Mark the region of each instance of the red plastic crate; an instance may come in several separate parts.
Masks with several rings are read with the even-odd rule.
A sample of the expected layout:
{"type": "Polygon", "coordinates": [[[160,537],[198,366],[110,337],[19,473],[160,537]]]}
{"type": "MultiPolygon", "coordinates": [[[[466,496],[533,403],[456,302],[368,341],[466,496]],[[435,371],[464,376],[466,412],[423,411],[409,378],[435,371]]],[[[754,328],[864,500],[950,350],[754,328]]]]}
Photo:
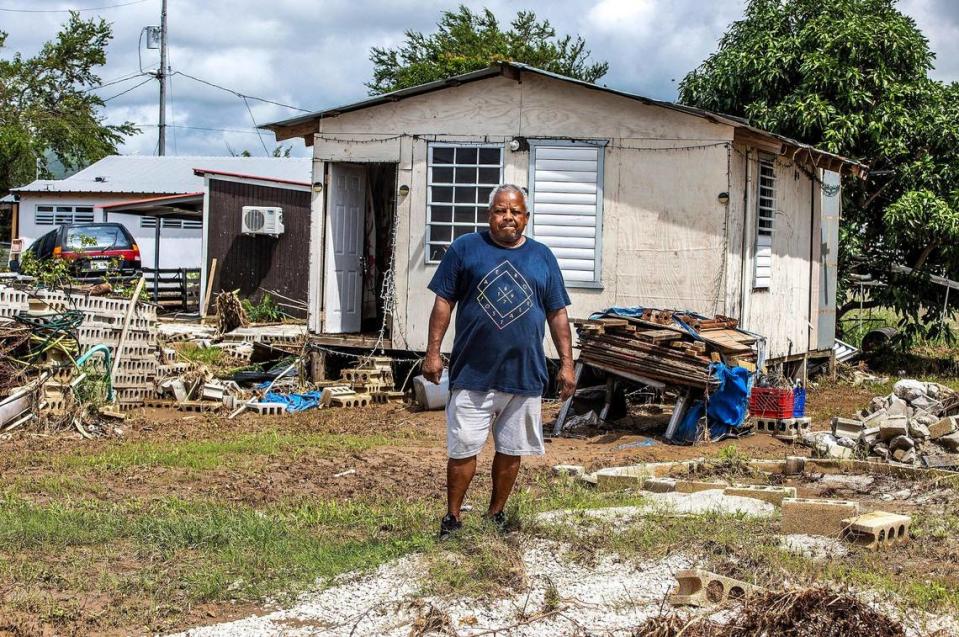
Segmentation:
{"type": "Polygon", "coordinates": [[[749,401],[749,410],[752,417],[783,419],[793,417],[794,405],[794,397],[792,389],[776,388],[753,387],[749,401]]]}

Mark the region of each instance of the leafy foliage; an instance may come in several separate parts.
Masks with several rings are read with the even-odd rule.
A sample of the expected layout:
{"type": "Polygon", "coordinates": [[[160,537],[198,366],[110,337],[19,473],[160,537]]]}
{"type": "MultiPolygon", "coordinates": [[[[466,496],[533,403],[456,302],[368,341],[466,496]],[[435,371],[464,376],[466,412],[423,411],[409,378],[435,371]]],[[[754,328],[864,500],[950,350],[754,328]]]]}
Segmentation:
{"type": "Polygon", "coordinates": [[[71,281],[69,262],[64,259],[53,258],[43,259],[37,258],[33,252],[26,251],[21,254],[19,272],[32,277],[45,287],[52,289],[57,289],[68,286],[71,281]]]}
{"type": "Polygon", "coordinates": [[[279,307],[269,294],[264,294],[260,299],[259,303],[255,303],[249,299],[242,299],[242,306],[249,320],[254,323],[271,322],[276,322],[281,320],[287,316],[279,307]]]}
{"type": "MultiPolygon", "coordinates": [[[[935,82],[927,76],[935,57],[914,21],[897,9],[895,0],[750,0],[743,20],[733,23],[713,54],[684,78],[680,86],[681,102],[749,118],[756,125],[868,163],[872,169],[867,180],[845,179],[840,259],[840,300],[850,288],[850,272],[870,273],[890,284],[873,292],[872,304],[892,306],[901,314],[910,334],[931,336],[940,328],[938,313],[926,313],[923,308],[941,306],[944,289],[930,282],[929,274],[959,274],[959,254],[954,247],[959,239],[959,85],[935,82]],[[915,275],[890,274],[891,264],[903,264],[916,269],[915,275]]],[[[840,312],[858,307],[858,303],[847,303],[840,312]]]]}
{"type": "MultiPolygon", "coordinates": [[[[9,59],[0,59],[0,193],[32,180],[38,171],[44,176],[49,176],[46,151],[50,151],[67,168],[80,168],[116,151],[124,136],[140,132],[130,123],[106,125],[99,111],[105,102],[90,90],[102,83],[95,70],[106,62],[105,48],[112,36],[111,26],[103,19],[82,20],[75,11],[53,41],[47,42],[36,56],[26,59],[18,52],[9,59]]],[[[0,31],[0,49],[4,46],[8,34],[0,31]]]]}
{"type": "Polygon", "coordinates": [[[589,63],[590,52],[581,37],[559,36],[548,20],[538,21],[534,12],[519,11],[507,30],[503,30],[493,12],[487,9],[475,13],[462,4],[456,11],[444,11],[438,24],[438,30],[430,35],[407,30],[405,42],[396,49],[373,47],[370,58],[374,65],[373,80],[367,84],[371,94],[385,93],[482,69],[497,61],[513,61],[594,83],[606,74],[609,65],[605,62],[589,63]]]}

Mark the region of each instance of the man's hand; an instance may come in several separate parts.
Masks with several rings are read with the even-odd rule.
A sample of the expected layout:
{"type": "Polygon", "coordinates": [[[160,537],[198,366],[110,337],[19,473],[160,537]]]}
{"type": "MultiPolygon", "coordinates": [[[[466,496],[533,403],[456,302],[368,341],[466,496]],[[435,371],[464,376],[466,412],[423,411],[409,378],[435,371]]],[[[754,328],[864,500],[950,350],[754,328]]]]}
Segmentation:
{"type": "Polygon", "coordinates": [[[435,384],[439,384],[442,376],[442,372],[444,367],[442,358],[438,352],[427,352],[421,368],[422,374],[425,378],[435,384]]]}
{"type": "Polygon", "coordinates": [[[439,385],[444,365],[440,354],[442,341],[449,325],[451,316],[455,303],[437,295],[434,302],[429,321],[428,345],[421,369],[423,377],[435,384],[439,385]]]}
{"type": "Polygon", "coordinates": [[[565,401],[574,395],[576,387],[575,374],[572,364],[563,363],[558,372],[556,378],[556,383],[560,400],[565,401]]]}

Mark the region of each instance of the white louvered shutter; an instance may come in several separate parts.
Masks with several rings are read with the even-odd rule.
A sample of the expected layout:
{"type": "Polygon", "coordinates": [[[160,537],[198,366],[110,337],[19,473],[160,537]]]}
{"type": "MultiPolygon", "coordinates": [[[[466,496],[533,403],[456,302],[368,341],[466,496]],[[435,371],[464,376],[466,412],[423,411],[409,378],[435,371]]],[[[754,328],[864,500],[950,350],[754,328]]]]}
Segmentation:
{"type": "Polygon", "coordinates": [[[550,247],[555,255],[567,283],[594,284],[600,282],[601,244],[602,182],[603,147],[595,144],[559,144],[539,143],[531,145],[532,230],[534,238],[550,247]]]}
{"type": "Polygon", "coordinates": [[[772,247],[776,208],[775,204],[776,194],[775,160],[769,159],[760,159],[757,198],[756,242],[754,274],[754,288],[769,288],[771,284],[772,264],[772,247]]]}

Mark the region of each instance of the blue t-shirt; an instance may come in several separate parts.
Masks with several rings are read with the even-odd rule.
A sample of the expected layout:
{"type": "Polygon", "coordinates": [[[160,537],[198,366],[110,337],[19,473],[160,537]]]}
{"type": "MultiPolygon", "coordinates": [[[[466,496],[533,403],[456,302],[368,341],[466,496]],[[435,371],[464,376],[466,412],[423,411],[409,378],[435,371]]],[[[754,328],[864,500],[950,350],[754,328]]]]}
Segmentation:
{"type": "Polygon", "coordinates": [[[494,243],[487,230],[462,236],[454,241],[443,258],[428,287],[439,296],[456,303],[455,333],[449,374],[451,388],[484,391],[494,390],[526,396],[542,396],[548,380],[543,343],[547,313],[566,307],[570,302],[556,258],[547,246],[529,238],[518,248],[505,248],[494,243]]]}

